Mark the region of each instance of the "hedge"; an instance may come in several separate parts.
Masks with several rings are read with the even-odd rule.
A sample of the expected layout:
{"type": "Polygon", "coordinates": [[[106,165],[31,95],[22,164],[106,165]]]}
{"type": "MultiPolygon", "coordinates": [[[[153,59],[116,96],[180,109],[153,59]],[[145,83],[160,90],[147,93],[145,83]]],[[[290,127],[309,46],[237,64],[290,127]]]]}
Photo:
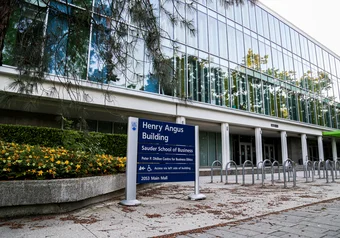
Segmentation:
{"type": "Polygon", "coordinates": [[[77,150],[88,151],[101,154],[102,153],[109,154],[113,156],[126,157],[127,139],[127,135],[110,134],[106,134],[93,132],[89,133],[79,131],[67,130],[63,130],[54,128],[36,127],[31,126],[11,125],[0,124],[0,140],[8,142],[12,142],[20,144],[39,145],[49,147],[58,147],[62,146],[69,150],[77,150]]]}

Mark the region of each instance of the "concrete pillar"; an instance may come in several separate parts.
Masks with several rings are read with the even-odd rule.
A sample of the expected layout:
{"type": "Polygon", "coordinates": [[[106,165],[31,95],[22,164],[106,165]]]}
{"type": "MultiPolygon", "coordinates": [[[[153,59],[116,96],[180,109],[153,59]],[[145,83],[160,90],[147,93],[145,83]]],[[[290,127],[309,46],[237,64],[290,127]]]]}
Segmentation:
{"type": "Polygon", "coordinates": [[[318,136],[317,141],[318,139],[318,147],[319,157],[320,161],[324,161],[324,154],[322,136],[318,136]]]}
{"type": "Polygon", "coordinates": [[[282,131],[280,132],[281,138],[281,144],[282,160],[282,164],[284,164],[284,163],[288,158],[287,140],[287,135],[286,131],[282,131]]]}
{"type": "Polygon", "coordinates": [[[308,154],[307,143],[307,138],[306,134],[301,134],[301,138],[302,154],[302,160],[304,165],[305,163],[306,162],[308,158],[307,159],[308,154]]]}
{"type": "Polygon", "coordinates": [[[225,169],[228,162],[229,163],[230,161],[230,145],[229,128],[229,124],[227,123],[222,123],[221,126],[221,133],[222,151],[222,168],[225,169]]]}
{"type": "Polygon", "coordinates": [[[182,116],[177,116],[176,119],[176,123],[179,124],[186,124],[186,118],[182,116]]]}
{"type": "MultiPolygon", "coordinates": [[[[261,128],[255,128],[255,141],[256,157],[256,165],[253,165],[256,167],[259,162],[262,161],[263,161],[262,144],[262,132],[261,128]]],[[[262,165],[261,166],[262,168],[262,165]]]]}
{"type": "Polygon", "coordinates": [[[335,138],[332,138],[332,155],[334,163],[336,160],[337,162],[337,151],[336,142],[335,138]]]}

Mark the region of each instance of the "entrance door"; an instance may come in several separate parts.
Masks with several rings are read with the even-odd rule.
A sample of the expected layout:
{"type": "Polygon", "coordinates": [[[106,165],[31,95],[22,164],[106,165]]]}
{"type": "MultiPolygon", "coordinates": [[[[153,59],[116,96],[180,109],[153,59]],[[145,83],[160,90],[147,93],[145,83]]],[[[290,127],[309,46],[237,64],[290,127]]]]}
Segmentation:
{"type": "Polygon", "coordinates": [[[271,162],[275,160],[275,154],[274,145],[269,144],[265,144],[264,147],[264,159],[269,159],[271,162]]]}
{"type": "Polygon", "coordinates": [[[252,161],[253,154],[252,153],[252,145],[251,143],[247,143],[241,142],[240,145],[240,154],[239,165],[243,164],[246,160],[248,160],[252,161]]]}

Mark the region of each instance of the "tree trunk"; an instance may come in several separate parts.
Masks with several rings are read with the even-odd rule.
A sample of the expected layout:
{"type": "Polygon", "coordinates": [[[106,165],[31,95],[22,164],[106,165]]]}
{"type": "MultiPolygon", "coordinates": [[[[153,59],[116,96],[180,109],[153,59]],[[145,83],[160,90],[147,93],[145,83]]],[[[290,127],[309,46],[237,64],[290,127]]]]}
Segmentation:
{"type": "Polygon", "coordinates": [[[1,1],[0,10],[0,54],[0,66],[2,66],[3,60],[3,55],[2,50],[3,52],[5,38],[8,26],[9,26],[10,17],[15,7],[15,0],[3,0],[1,1]]]}

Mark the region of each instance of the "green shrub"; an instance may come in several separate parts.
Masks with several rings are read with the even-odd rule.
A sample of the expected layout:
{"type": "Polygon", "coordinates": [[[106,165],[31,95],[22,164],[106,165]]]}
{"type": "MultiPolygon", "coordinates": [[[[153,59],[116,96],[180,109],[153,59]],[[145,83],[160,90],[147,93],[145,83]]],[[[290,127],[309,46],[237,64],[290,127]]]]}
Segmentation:
{"type": "Polygon", "coordinates": [[[40,145],[40,146],[57,147],[63,146],[64,148],[69,150],[84,151],[90,152],[94,154],[108,154],[115,156],[126,157],[127,141],[127,136],[125,135],[107,134],[91,132],[91,133],[69,130],[64,130],[52,128],[38,127],[0,124],[0,140],[8,142],[14,142],[19,144],[40,145]]]}

